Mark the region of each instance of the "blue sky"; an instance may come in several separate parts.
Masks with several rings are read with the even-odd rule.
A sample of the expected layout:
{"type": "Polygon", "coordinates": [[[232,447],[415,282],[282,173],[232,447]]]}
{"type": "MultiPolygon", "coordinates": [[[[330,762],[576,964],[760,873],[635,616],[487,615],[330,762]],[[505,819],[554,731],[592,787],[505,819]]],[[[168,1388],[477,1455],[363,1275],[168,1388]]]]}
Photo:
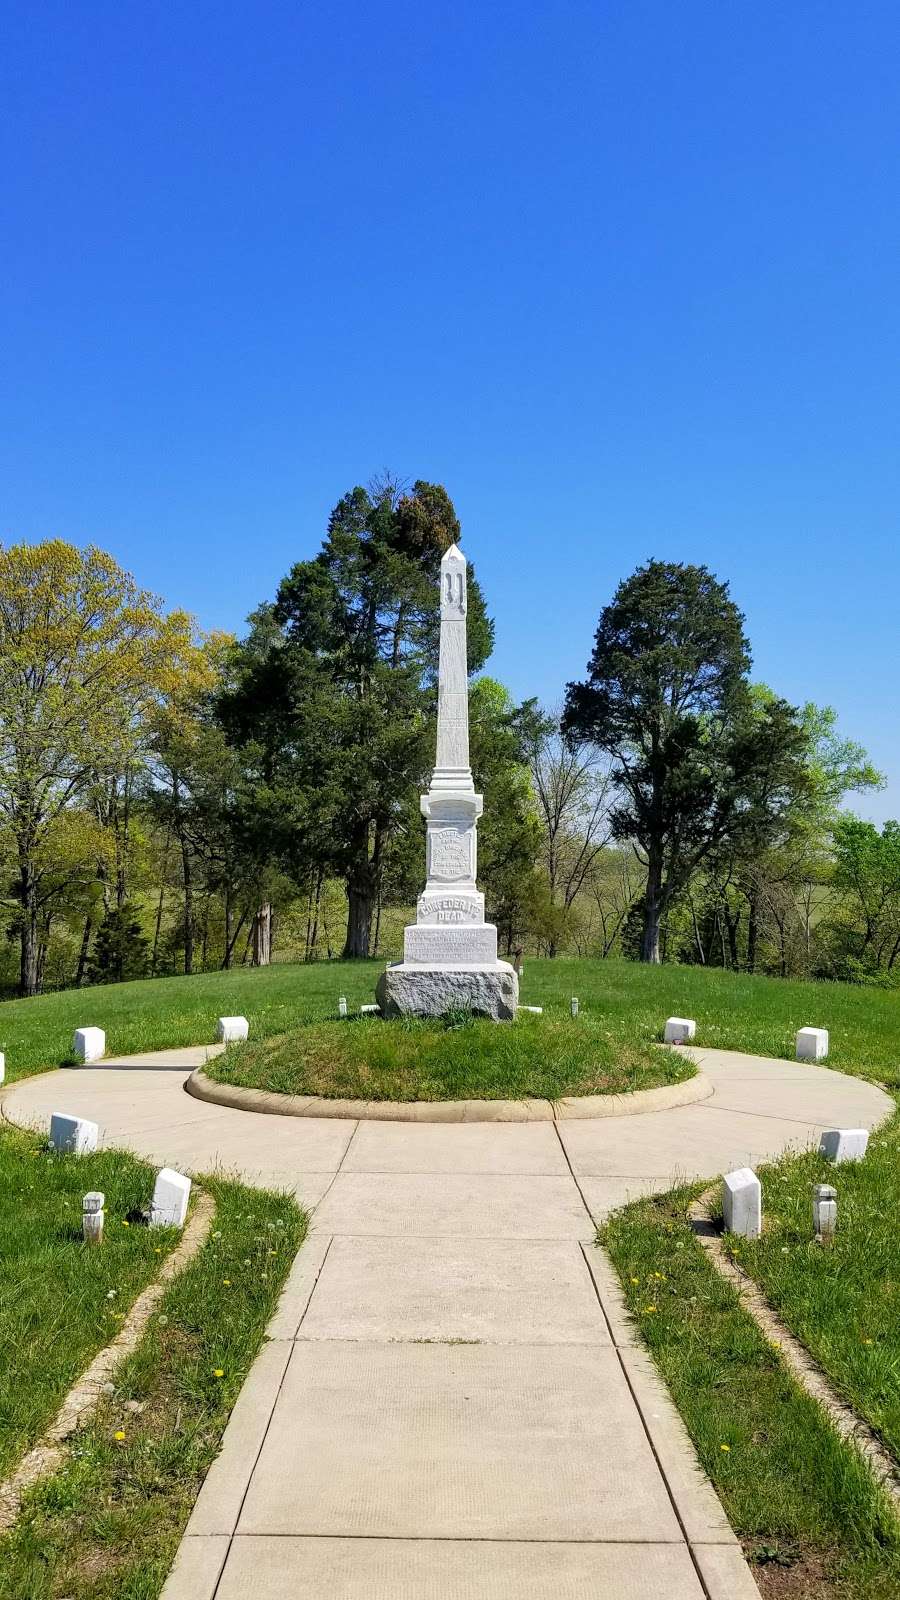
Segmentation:
{"type": "Polygon", "coordinates": [[[554,699],[585,666],[598,613],[619,580],[649,556],[708,563],[745,611],[758,675],[794,701],[831,702],[891,780],[859,809],[878,819],[900,813],[897,723],[900,433],[900,112],[896,90],[900,11],[895,4],[644,0],[437,6],[425,0],[344,4],[6,4],[0,70],[0,366],[0,539],[60,537],[106,546],[146,584],[193,611],[202,625],[235,628],[293,561],[315,552],[337,496],[385,467],[447,485],[498,624],[493,670],[518,694],[554,699]]]}

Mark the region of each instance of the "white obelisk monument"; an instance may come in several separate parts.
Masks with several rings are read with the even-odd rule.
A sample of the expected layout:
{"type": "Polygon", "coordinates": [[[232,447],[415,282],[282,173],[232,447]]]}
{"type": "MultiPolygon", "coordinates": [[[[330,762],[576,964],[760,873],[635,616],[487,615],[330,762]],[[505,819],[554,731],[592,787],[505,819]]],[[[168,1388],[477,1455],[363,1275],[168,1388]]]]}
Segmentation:
{"type": "Polygon", "coordinates": [[[464,1007],[499,1020],[515,1017],[519,985],[513,966],[497,958],[497,928],[484,922],[484,896],[477,890],[477,822],[483,808],[483,797],[476,793],[469,763],[466,558],[455,544],[445,553],[440,566],[440,638],[436,764],[428,793],[421,797],[421,809],[426,819],[426,886],[417,903],[417,922],[404,930],[404,962],[389,967],[378,982],[378,999],[385,1014],[441,1015],[452,1007],[464,1007]]]}

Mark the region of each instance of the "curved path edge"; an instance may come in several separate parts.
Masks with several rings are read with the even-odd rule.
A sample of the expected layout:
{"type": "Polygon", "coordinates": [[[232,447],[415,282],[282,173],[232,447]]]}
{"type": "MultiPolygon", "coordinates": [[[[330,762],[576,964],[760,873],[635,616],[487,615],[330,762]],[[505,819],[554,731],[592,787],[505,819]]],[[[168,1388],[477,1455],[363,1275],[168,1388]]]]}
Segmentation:
{"type": "Polygon", "coordinates": [[[412,1123],[475,1123],[554,1121],[577,1119],[603,1119],[656,1112],[704,1101],[714,1094],[714,1084],[700,1068],[693,1077],[681,1082],[623,1094],[564,1097],[555,1102],[542,1098],[481,1100],[477,1099],[402,1102],[343,1099],[294,1095],[216,1082],[200,1066],[184,1082],[186,1093],[205,1102],[245,1111],[294,1117],[386,1121],[412,1123]]]}

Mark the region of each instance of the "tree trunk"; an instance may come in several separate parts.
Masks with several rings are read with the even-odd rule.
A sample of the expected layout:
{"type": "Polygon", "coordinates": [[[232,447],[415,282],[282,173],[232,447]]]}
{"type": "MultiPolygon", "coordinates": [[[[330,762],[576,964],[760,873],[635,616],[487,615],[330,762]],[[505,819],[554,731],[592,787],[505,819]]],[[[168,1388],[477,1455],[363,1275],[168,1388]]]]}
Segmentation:
{"type": "Polygon", "coordinates": [[[193,971],[194,944],[193,909],[193,891],[192,868],[189,847],[186,840],[181,840],[183,876],[184,900],[184,975],[191,975],[193,971]]]}
{"type": "Polygon", "coordinates": [[[75,987],[81,987],[84,983],[91,936],[93,925],[93,914],[89,912],[86,917],[79,953],[75,981],[75,987]]]}
{"type": "Polygon", "coordinates": [[[253,924],[252,955],[252,965],[256,967],[269,966],[271,959],[271,904],[267,900],[259,908],[255,914],[253,924]]]}
{"type": "Polygon", "coordinates": [[[37,887],[33,866],[30,860],[24,860],[20,867],[19,892],[22,911],[20,977],[20,993],[24,996],[33,996],[39,992],[39,963],[37,919],[37,887]]]}
{"type": "Polygon", "coordinates": [[[757,896],[754,892],[749,899],[746,963],[748,972],[752,973],[756,970],[758,935],[758,905],[757,896]]]}
{"type": "Polygon", "coordinates": [[[230,884],[226,884],[224,894],[225,950],[222,965],[223,970],[231,969],[232,961],[233,944],[232,931],[233,913],[231,889],[230,884]]]}
{"type": "Polygon", "coordinates": [[[649,855],[644,907],[644,922],[641,945],[641,962],[660,965],[660,928],[663,905],[662,876],[662,861],[658,853],[650,851],[649,855]]]}
{"type": "Polygon", "coordinates": [[[346,887],[348,902],[348,922],[343,957],[347,959],[369,957],[371,930],[375,904],[375,897],[370,877],[367,873],[348,879],[346,887]]]}

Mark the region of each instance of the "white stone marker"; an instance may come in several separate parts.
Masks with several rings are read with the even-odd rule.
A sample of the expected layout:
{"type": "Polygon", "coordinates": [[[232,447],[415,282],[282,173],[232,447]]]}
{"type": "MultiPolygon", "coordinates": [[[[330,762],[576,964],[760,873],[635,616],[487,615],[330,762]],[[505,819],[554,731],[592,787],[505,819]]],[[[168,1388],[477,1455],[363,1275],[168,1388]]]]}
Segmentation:
{"type": "Polygon", "coordinates": [[[169,1226],[183,1227],[185,1221],[191,1189],[191,1179],[169,1168],[162,1168],[157,1176],[150,1210],[149,1223],[151,1227],[169,1226]]]}
{"type": "Polygon", "coordinates": [[[829,1051],[829,1035],[828,1030],[819,1028],[805,1027],[799,1030],[796,1035],[796,1059],[818,1061],[826,1059],[829,1051]]]}
{"type": "Polygon", "coordinates": [[[837,1214],[837,1191],[829,1185],[815,1185],[813,1199],[813,1231],[817,1238],[833,1237],[836,1230],[837,1214]]]}
{"type": "Polygon", "coordinates": [[[869,1137],[868,1131],[864,1129],[838,1129],[825,1131],[820,1139],[819,1153],[836,1164],[851,1161],[861,1161],[866,1153],[869,1137]]]}
{"type": "Polygon", "coordinates": [[[0,1085],[5,1081],[5,1056],[3,1052],[0,1052],[0,1085]]]}
{"type": "Polygon", "coordinates": [[[665,1024],[664,1036],[665,1042],[679,1044],[686,1043],[695,1037],[696,1031],[696,1024],[694,1020],[675,1017],[670,1017],[665,1024]]]}
{"type": "Polygon", "coordinates": [[[543,1008],[539,1006],[525,1005],[520,1005],[517,1010],[538,1015],[543,1015],[543,1008]]]}
{"type": "Polygon", "coordinates": [[[239,1016],[219,1017],[217,1024],[216,1037],[218,1042],[230,1042],[247,1039],[249,1032],[249,1024],[246,1018],[239,1016]]]}
{"type": "Polygon", "coordinates": [[[348,1008],[346,996],[340,995],[338,1002],[338,1013],[340,1017],[346,1017],[348,1014],[348,1008]]]}
{"type": "Polygon", "coordinates": [[[102,1243],[105,1218],[105,1197],[103,1193],[98,1191],[87,1192],[83,1198],[83,1208],[82,1225],[84,1242],[91,1244],[97,1244],[102,1243]]]}
{"type": "Polygon", "coordinates": [[[579,1002],[578,998],[573,996],[571,999],[570,1004],[571,1015],[573,1018],[579,1015],[579,1002]]]}
{"type": "Polygon", "coordinates": [[[97,1149],[99,1140],[99,1126],[94,1122],[66,1114],[55,1113],[51,1114],[50,1132],[50,1142],[58,1152],[79,1155],[90,1153],[97,1149]]]}
{"type": "Polygon", "coordinates": [[[723,1179],[723,1204],[725,1230],[752,1240],[758,1238],[761,1231],[762,1216],[761,1185],[755,1173],[750,1168],[742,1168],[725,1175],[723,1179]]]}
{"type": "Polygon", "coordinates": [[[379,979],[375,994],[386,1016],[401,1014],[438,1016],[457,1006],[500,1020],[512,1020],[518,1001],[518,981],[511,964],[497,958],[497,928],[484,920],[484,896],[477,888],[477,824],[483,810],[483,795],[476,793],[470,764],[467,651],[467,561],[455,543],[441,557],[439,580],[439,614],[440,620],[436,760],[428,792],[420,798],[420,808],[426,820],[426,883],[417,903],[416,922],[404,930],[404,962],[388,967],[379,979]]]}
{"type": "Polygon", "coordinates": [[[82,1062],[86,1064],[100,1059],[104,1056],[106,1048],[105,1031],[97,1027],[88,1027],[76,1029],[73,1040],[73,1054],[82,1062]]]}
{"type": "Polygon", "coordinates": [[[378,1004],[365,1004],[360,1006],[360,1015],[372,1015],[379,1014],[381,1010],[381,1006],[378,1004]]]}

